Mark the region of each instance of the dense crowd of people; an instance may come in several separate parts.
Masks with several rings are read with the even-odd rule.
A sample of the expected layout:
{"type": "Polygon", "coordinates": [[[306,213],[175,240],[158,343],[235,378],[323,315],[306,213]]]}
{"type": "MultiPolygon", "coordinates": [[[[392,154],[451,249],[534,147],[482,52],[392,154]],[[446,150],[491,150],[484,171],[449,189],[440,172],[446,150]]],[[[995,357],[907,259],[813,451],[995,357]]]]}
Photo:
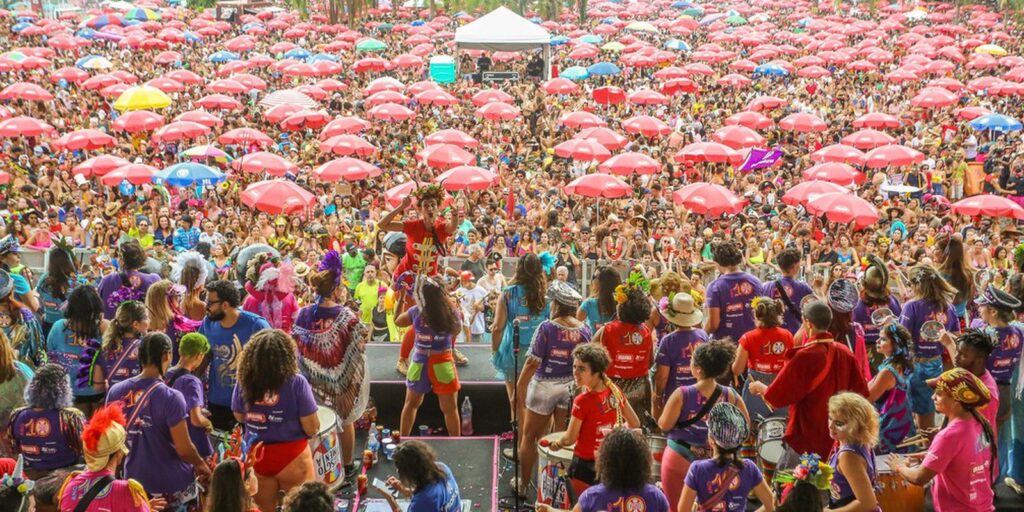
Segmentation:
{"type": "MultiPolygon", "coordinates": [[[[50,20],[30,11],[0,11],[0,160],[0,456],[0,510],[333,511],[335,490],[320,482],[309,441],[336,422],[346,487],[360,471],[355,428],[370,407],[369,341],[400,344],[396,367],[408,384],[397,435],[409,436],[427,394],[436,394],[448,435],[461,435],[459,366],[492,365],[520,431],[513,493],[536,497],[538,510],[738,510],[753,496],[764,510],[992,510],[997,482],[1024,496],[1024,362],[1024,250],[1017,221],[1024,218],[1024,165],[1020,149],[1024,60],[1016,20],[984,5],[694,4],[687,1],[592,2],[582,20],[573,12],[525,15],[552,34],[552,68],[546,71],[539,53],[452,51],[455,30],[486,14],[409,8],[373,9],[346,25],[331,23],[315,3],[303,14],[276,7],[231,14],[232,19],[149,0],[130,10],[92,4],[50,20]],[[540,450],[572,452],[560,484],[568,500],[553,504],[538,477],[540,450]],[[455,53],[460,73],[449,84],[435,76],[426,58],[455,53]],[[471,360],[457,347],[490,342],[491,361],[471,360]],[[481,84],[487,70],[517,71],[518,81],[481,84]],[[253,190],[268,184],[289,195],[262,200],[253,190]],[[32,269],[28,251],[46,263],[32,269]]],[[[452,469],[422,440],[404,440],[392,453],[397,474],[386,483],[414,512],[460,510],[460,489],[452,469]]],[[[394,511],[402,508],[391,493],[380,493],[394,511]]]]}

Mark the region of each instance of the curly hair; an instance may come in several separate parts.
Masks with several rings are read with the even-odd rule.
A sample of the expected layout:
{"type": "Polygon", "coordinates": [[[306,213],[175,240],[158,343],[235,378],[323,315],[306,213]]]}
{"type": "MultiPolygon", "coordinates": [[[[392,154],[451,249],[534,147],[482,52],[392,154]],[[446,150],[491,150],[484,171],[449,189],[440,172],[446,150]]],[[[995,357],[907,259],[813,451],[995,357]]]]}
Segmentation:
{"type": "Polygon", "coordinates": [[[626,295],[626,301],[618,306],[618,317],[620,321],[631,324],[639,325],[647,321],[651,313],[651,304],[643,290],[632,286],[627,288],[626,295]]]}
{"type": "Polygon", "coordinates": [[[145,250],[136,239],[129,239],[120,244],[119,249],[121,260],[121,264],[124,271],[136,270],[142,268],[146,263],[147,256],[145,250]]]}
{"type": "MultiPolygon", "coordinates": [[[[300,486],[293,488],[285,497],[283,503],[283,508],[284,512],[334,512],[334,506],[333,499],[326,485],[321,482],[305,482],[300,486]]],[[[210,509],[215,511],[220,509],[210,509]]]]}
{"type": "Polygon", "coordinates": [[[611,364],[610,354],[604,346],[592,343],[581,343],[574,348],[572,354],[573,358],[588,365],[592,373],[598,373],[603,374],[611,364]]]}
{"type": "Polygon", "coordinates": [[[737,242],[726,240],[712,245],[712,249],[713,261],[717,264],[724,267],[730,267],[738,265],[743,262],[743,251],[737,242]]]}
{"type": "Polygon", "coordinates": [[[411,440],[401,443],[394,452],[394,461],[400,480],[411,487],[414,492],[423,488],[431,483],[442,482],[446,479],[446,474],[437,462],[435,453],[427,444],[420,441],[411,440]]]}
{"type": "Polygon", "coordinates": [[[845,422],[844,432],[853,443],[861,445],[869,449],[873,448],[878,441],[879,425],[879,417],[872,403],[859,394],[850,392],[842,392],[831,397],[828,402],[828,409],[830,416],[834,416],[845,422]]]}
{"type": "Polygon", "coordinates": [[[251,406],[268,395],[277,392],[289,379],[298,373],[295,343],[287,333],[278,329],[264,329],[253,335],[243,349],[238,362],[237,379],[238,385],[241,389],[246,403],[251,406]]]}
{"type": "Polygon", "coordinates": [[[968,329],[957,338],[957,345],[962,344],[973,349],[987,357],[996,349],[996,341],[986,331],[979,329],[968,329]]]}
{"type": "Polygon", "coordinates": [[[131,300],[121,303],[117,308],[114,317],[110,322],[103,336],[102,343],[102,349],[106,351],[115,351],[120,350],[123,340],[128,337],[138,335],[134,330],[133,326],[135,322],[141,322],[146,320],[148,315],[146,307],[142,302],[131,300]]]}
{"type": "Polygon", "coordinates": [[[527,307],[530,313],[534,315],[541,313],[544,309],[547,301],[546,296],[547,284],[545,275],[539,257],[533,253],[528,253],[519,259],[516,268],[511,284],[521,285],[524,289],[524,295],[527,307]]]}
{"type": "Polygon", "coordinates": [[[104,304],[96,288],[91,285],[80,285],[73,289],[67,299],[67,307],[64,313],[65,327],[82,338],[92,339],[101,338],[100,326],[103,320],[104,304]]]}
{"type": "Polygon", "coordinates": [[[679,273],[672,271],[667,271],[659,278],[651,281],[651,296],[656,299],[660,299],[663,297],[673,298],[678,292],[689,292],[689,282],[684,279],[679,273]]]}
{"type": "Polygon", "coordinates": [[[26,406],[46,410],[59,410],[72,405],[73,397],[69,378],[63,367],[54,363],[48,363],[37,369],[35,374],[25,391],[26,406]]]}
{"type": "Polygon", "coordinates": [[[731,340],[722,339],[700,344],[699,344],[693,354],[692,359],[692,365],[700,368],[705,378],[717,379],[726,373],[730,367],[735,356],[736,346],[731,340]]]}
{"type": "Polygon", "coordinates": [[[601,483],[609,489],[615,491],[640,491],[650,479],[652,467],[652,456],[648,444],[642,435],[628,428],[619,427],[614,429],[603,438],[596,459],[596,472],[601,483]]]}
{"type": "Polygon", "coordinates": [[[418,291],[418,300],[422,315],[422,319],[425,325],[437,333],[457,334],[461,328],[461,324],[442,284],[438,283],[435,279],[427,276],[420,276],[417,281],[418,291]]]}
{"type": "Polygon", "coordinates": [[[782,322],[783,306],[780,301],[767,297],[761,297],[754,309],[754,313],[755,319],[761,327],[768,328],[772,328],[780,326],[782,322]]]}
{"type": "Polygon", "coordinates": [[[913,346],[911,333],[903,326],[897,322],[893,322],[879,329],[879,336],[884,337],[892,343],[893,347],[893,354],[890,356],[891,362],[900,372],[907,373],[913,369],[913,346]]]}

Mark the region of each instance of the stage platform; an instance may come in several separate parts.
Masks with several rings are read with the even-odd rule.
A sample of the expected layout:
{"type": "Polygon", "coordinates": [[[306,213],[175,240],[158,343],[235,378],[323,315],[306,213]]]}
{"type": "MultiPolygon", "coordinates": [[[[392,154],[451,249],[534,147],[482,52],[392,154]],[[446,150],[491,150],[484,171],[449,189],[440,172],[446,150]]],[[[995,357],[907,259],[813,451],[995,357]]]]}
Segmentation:
{"type": "MultiPolygon", "coordinates": [[[[462,388],[459,393],[459,406],[467,395],[474,409],[474,433],[478,435],[497,435],[510,430],[510,416],[506,390],[503,382],[495,380],[495,371],[490,362],[490,343],[460,344],[459,349],[469,360],[469,365],[456,368],[462,388]]],[[[390,428],[397,428],[405,398],[406,388],[404,377],[394,369],[401,349],[399,343],[367,344],[367,358],[371,381],[370,393],[378,414],[378,424],[386,425],[390,428]]],[[[436,395],[428,394],[418,412],[415,425],[426,425],[432,429],[443,429],[444,423],[438,404],[436,395]]]]}

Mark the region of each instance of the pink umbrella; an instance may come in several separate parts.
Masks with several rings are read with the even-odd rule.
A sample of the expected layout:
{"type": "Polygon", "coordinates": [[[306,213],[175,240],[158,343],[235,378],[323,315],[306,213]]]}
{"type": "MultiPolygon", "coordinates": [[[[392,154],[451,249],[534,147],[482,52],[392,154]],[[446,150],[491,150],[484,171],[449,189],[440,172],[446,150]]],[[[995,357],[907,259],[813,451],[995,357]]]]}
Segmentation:
{"type": "Polygon", "coordinates": [[[619,175],[642,174],[655,174],[661,171],[662,166],[659,162],[644,154],[635,152],[627,152],[615,155],[606,160],[599,165],[599,169],[603,172],[619,175]]]}
{"type": "Polygon", "coordinates": [[[897,140],[886,133],[871,129],[862,129],[858,131],[846,136],[841,139],[842,143],[860,149],[869,149],[889,144],[894,144],[897,140]]]}
{"type": "Polygon", "coordinates": [[[429,135],[425,139],[425,143],[429,146],[443,144],[449,144],[464,148],[476,148],[479,144],[477,140],[464,132],[456,129],[444,129],[429,135]]]}
{"type": "Polygon", "coordinates": [[[723,76],[715,82],[722,87],[735,88],[737,89],[745,87],[752,83],[751,79],[741,75],[733,73],[723,76]]]}
{"type": "Polygon", "coordinates": [[[489,102],[476,110],[475,115],[482,118],[493,121],[509,121],[520,117],[521,113],[518,108],[506,103],[498,102],[489,102]]]}
{"type": "Polygon", "coordinates": [[[730,190],[720,185],[701,182],[687,185],[674,192],[672,197],[674,203],[682,205],[694,213],[711,217],[716,217],[726,214],[740,214],[747,201],[738,197],[730,190]]]}
{"type": "Polygon", "coordinates": [[[387,121],[403,121],[411,119],[416,116],[415,112],[402,105],[391,103],[381,104],[370,109],[369,116],[375,119],[387,121]]]}
{"type": "Polygon", "coordinates": [[[687,93],[692,94],[698,91],[697,85],[690,78],[677,78],[665,82],[661,87],[661,93],[669,95],[674,95],[680,93],[687,93]]]}
{"type": "Polygon", "coordinates": [[[951,207],[953,213],[971,216],[982,216],[1011,218],[1020,220],[1024,220],[1024,209],[1020,205],[1005,197],[988,194],[982,194],[969,197],[965,199],[953,203],[951,207]]]}
{"type": "Polygon", "coordinates": [[[313,170],[313,174],[317,179],[334,182],[342,180],[353,181],[357,181],[380,175],[382,171],[378,167],[359,159],[347,157],[342,157],[326,162],[313,170]]]}
{"type": "Polygon", "coordinates": [[[761,96],[756,98],[746,105],[746,110],[756,112],[760,112],[764,110],[769,110],[788,105],[788,100],[783,99],[772,96],[761,96]]]}
{"type": "Polygon", "coordinates": [[[382,91],[373,94],[366,98],[365,102],[367,105],[372,106],[388,103],[404,104],[409,102],[409,98],[399,92],[393,91],[382,91]]]}
{"type": "Polygon", "coordinates": [[[569,194],[595,198],[618,198],[628,196],[632,191],[632,187],[618,177],[602,173],[595,173],[582,176],[574,180],[564,187],[564,191],[569,194]]]}
{"type": "Polygon", "coordinates": [[[859,165],[863,157],[863,152],[851,146],[844,144],[833,144],[811,153],[810,159],[815,162],[836,162],[855,163],[859,165]]]}
{"type": "Polygon", "coordinates": [[[689,144],[675,154],[674,159],[677,162],[721,162],[740,163],[743,159],[743,155],[737,152],[730,147],[726,145],[715,142],[699,142],[689,144]]]}
{"type": "Polygon", "coordinates": [[[101,155],[88,159],[72,168],[73,174],[81,174],[87,177],[94,175],[102,176],[118,168],[131,164],[131,162],[119,157],[108,155],[101,155]]]}
{"type": "Polygon", "coordinates": [[[880,215],[877,209],[869,202],[855,195],[846,193],[831,193],[818,196],[808,201],[805,206],[809,212],[815,215],[823,215],[829,220],[843,224],[854,223],[856,229],[862,229],[879,221],[880,215]]]}
{"type": "Polygon", "coordinates": [[[62,79],[70,83],[78,84],[89,78],[89,74],[86,72],[80,69],[72,67],[64,67],[54,72],[50,77],[51,82],[57,83],[62,79]]]}
{"type": "Polygon", "coordinates": [[[609,150],[616,150],[624,148],[630,142],[627,138],[616,132],[606,127],[596,127],[582,130],[573,137],[575,139],[591,139],[597,142],[609,150]]]}
{"type": "Polygon", "coordinates": [[[428,146],[416,154],[417,158],[424,162],[428,167],[441,169],[445,170],[462,165],[469,165],[476,160],[474,156],[460,147],[450,144],[440,144],[428,146]]]}
{"type": "Polygon", "coordinates": [[[383,77],[374,80],[368,84],[363,93],[368,96],[380,91],[391,90],[398,92],[402,92],[405,90],[405,86],[399,81],[390,77],[383,77]]]}
{"type": "Polygon", "coordinates": [[[632,117],[622,122],[622,129],[628,133],[639,134],[649,137],[655,137],[668,135],[673,130],[668,125],[659,119],[646,115],[632,117]]]}
{"type": "Polygon", "coordinates": [[[864,165],[870,168],[895,167],[906,166],[923,162],[925,158],[924,154],[916,150],[905,146],[894,144],[889,144],[872,149],[865,154],[862,161],[864,165]]]}
{"type": "Polygon", "coordinates": [[[201,107],[212,110],[218,109],[225,110],[232,110],[242,108],[242,104],[232,97],[221,94],[212,94],[202,98],[196,102],[201,107]]]}
{"type": "Polygon", "coordinates": [[[262,151],[243,155],[231,162],[231,169],[254,173],[265,172],[271,175],[279,177],[285,176],[288,173],[296,174],[298,171],[298,166],[286,159],[276,154],[262,151]]]}
{"type": "Polygon", "coordinates": [[[375,154],[379,149],[365,140],[355,135],[347,134],[332,137],[320,144],[320,151],[332,153],[344,156],[350,156],[354,155],[361,156],[367,156],[375,154]]]}
{"type": "Polygon", "coordinates": [[[168,94],[173,93],[185,91],[186,86],[182,83],[172,79],[164,77],[157,77],[145,83],[145,85],[158,89],[163,92],[168,94]]]}
{"type": "Polygon", "coordinates": [[[19,116],[0,121],[0,137],[6,138],[25,137],[34,137],[50,133],[54,131],[53,127],[47,123],[38,119],[26,116],[19,116]]]}
{"type": "Polygon", "coordinates": [[[367,121],[355,116],[344,116],[335,119],[328,123],[321,131],[319,136],[320,140],[325,140],[337,135],[348,134],[354,134],[369,129],[372,125],[367,121]]]}
{"type": "Polygon", "coordinates": [[[989,109],[982,107],[975,106],[971,107],[965,107],[957,110],[956,115],[959,119],[968,120],[968,121],[992,113],[989,109]]]}
{"type": "Polygon", "coordinates": [[[765,145],[765,139],[759,134],[747,127],[736,125],[732,125],[721,128],[712,134],[711,140],[726,145],[734,149],[740,149],[761,146],[765,145]]]}
{"type": "Polygon", "coordinates": [[[452,192],[473,190],[475,191],[484,190],[494,185],[498,178],[498,176],[490,171],[479,167],[468,165],[464,165],[452,168],[437,176],[434,181],[441,184],[444,189],[452,192]]]}
{"type": "Polygon", "coordinates": [[[286,180],[267,180],[250,185],[240,195],[243,204],[260,211],[274,215],[296,213],[312,206],[316,201],[316,196],[293,182],[286,180]]]}
{"type": "Polygon", "coordinates": [[[459,103],[458,99],[446,91],[437,89],[420,92],[414,96],[418,103],[425,105],[448,106],[455,105],[459,103]]]}
{"type": "Polygon", "coordinates": [[[548,94],[557,94],[561,95],[576,94],[580,92],[580,87],[570,80],[560,77],[556,77],[542,84],[542,89],[548,94]]]}
{"type": "Polygon", "coordinates": [[[631,103],[641,105],[662,105],[667,104],[670,102],[669,98],[662,94],[649,89],[644,88],[632,93],[628,97],[628,101],[631,103]]]}
{"type": "Polygon", "coordinates": [[[237,128],[228,131],[220,135],[217,140],[222,144],[228,144],[245,145],[256,144],[262,146],[266,146],[273,143],[273,139],[261,131],[250,128],[237,128]]]}
{"type": "Polygon", "coordinates": [[[556,156],[563,158],[570,158],[579,161],[604,161],[611,157],[610,151],[598,142],[591,139],[571,139],[555,146],[554,148],[556,156]]]}
{"type": "Polygon", "coordinates": [[[937,108],[946,107],[956,103],[960,100],[958,95],[944,88],[932,87],[927,87],[911,99],[911,104],[924,108],[937,108]]]}
{"type": "Polygon", "coordinates": [[[128,164],[117,168],[103,175],[100,180],[103,185],[112,187],[117,186],[124,181],[137,185],[152,184],[154,174],[159,171],[154,167],[141,164],[128,164]]]}
{"type": "Polygon", "coordinates": [[[174,118],[174,121],[187,121],[197,123],[210,128],[217,128],[223,126],[224,122],[221,118],[203,110],[194,110],[185,112],[174,118]]]}
{"type": "Polygon", "coordinates": [[[800,132],[806,133],[811,132],[819,132],[827,130],[828,126],[825,122],[816,116],[805,113],[795,113],[787,116],[779,121],[779,127],[784,130],[800,132]]]}
{"type": "Polygon", "coordinates": [[[593,113],[582,111],[578,111],[563,116],[559,119],[558,124],[573,128],[588,128],[606,126],[609,124],[593,113]]]}
{"type": "Polygon", "coordinates": [[[387,203],[393,207],[398,207],[403,201],[407,197],[418,187],[418,183],[414,181],[409,181],[385,191],[384,196],[387,203]]]}
{"type": "Polygon", "coordinates": [[[183,84],[197,85],[205,83],[205,79],[201,76],[191,71],[187,70],[179,69],[164,74],[163,77],[169,79],[179,82],[183,84]]]}
{"type": "Polygon", "coordinates": [[[862,115],[852,122],[854,128],[896,128],[900,126],[900,120],[892,115],[879,112],[873,112],[862,115]]]}
{"type": "Polygon", "coordinates": [[[725,119],[724,125],[737,125],[744,126],[751,129],[766,129],[770,127],[774,124],[772,119],[758,112],[750,111],[742,111],[732,115],[725,119]]]}
{"type": "Polygon", "coordinates": [[[478,107],[481,107],[489,103],[495,102],[500,103],[510,103],[515,100],[508,94],[498,89],[485,89],[473,95],[472,99],[472,103],[478,107]]]}
{"type": "Polygon", "coordinates": [[[853,167],[847,164],[838,162],[825,162],[813,166],[804,171],[803,175],[805,179],[826,181],[840,185],[847,186],[864,182],[866,178],[864,174],[858,171],[853,167]]]}
{"type": "Polygon", "coordinates": [[[392,59],[391,63],[394,67],[406,69],[422,67],[424,63],[423,59],[415,55],[407,54],[403,54],[392,59]]]}
{"type": "Polygon", "coordinates": [[[109,135],[98,130],[92,129],[84,129],[65,134],[54,141],[55,145],[70,151],[85,150],[92,150],[115,145],[115,139],[109,135]]]}
{"type": "Polygon", "coordinates": [[[168,124],[156,130],[151,138],[154,143],[164,143],[175,142],[187,139],[192,139],[210,134],[210,128],[201,124],[189,121],[177,121],[168,124]]]}
{"type": "Polygon", "coordinates": [[[247,93],[249,89],[244,85],[236,80],[230,79],[221,79],[207,84],[206,89],[214,93],[231,94],[241,95],[247,93]]]}
{"type": "Polygon", "coordinates": [[[816,180],[813,180],[800,183],[792,187],[783,195],[782,199],[783,203],[794,206],[801,205],[821,195],[831,193],[852,193],[849,189],[834,183],[828,181],[816,180]]]}
{"type": "Polygon", "coordinates": [[[54,96],[48,91],[34,83],[26,82],[18,82],[5,87],[0,93],[0,100],[51,101],[54,96]]]}
{"type": "Polygon", "coordinates": [[[129,133],[135,133],[153,130],[163,126],[164,122],[164,117],[155,113],[144,110],[137,110],[127,112],[118,117],[112,124],[113,131],[123,131],[129,133]]]}
{"type": "Polygon", "coordinates": [[[606,86],[595,88],[592,93],[592,97],[596,103],[604,105],[617,104],[624,103],[626,100],[626,94],[621,88],[613,86],[606,86]]]}

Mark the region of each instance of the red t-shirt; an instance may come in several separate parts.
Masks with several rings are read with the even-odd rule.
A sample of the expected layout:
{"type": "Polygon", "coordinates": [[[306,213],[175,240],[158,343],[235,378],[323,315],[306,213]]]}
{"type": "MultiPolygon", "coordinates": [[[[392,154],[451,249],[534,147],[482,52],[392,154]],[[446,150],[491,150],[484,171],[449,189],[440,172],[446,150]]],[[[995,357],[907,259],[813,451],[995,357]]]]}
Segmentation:
{"type": "Polygon", "coordinates": [[[606,373],[611,378],[634,378],[645,377],[650,369],[653,352],[653,341],[649,328],[644,324],[637,325],[615,320],[604,325],[601,343],[609,352],[611,359],[611,364],[606,373]]]}
{"type": "Polygon", "coordinates": [[[602,428],[612,428],[617,420],[617,415],[610,389],[606,388],[599,392],[588,391],[577,396],[573,401],[572,416],[581,421],[581,428],[574,449],[574,455],[584,460],[591,461],[595,460],[595,454],[603,437],[602,428]]]}
{"type": "Polygon", "coordinates": [[[394,274],[396,278],[406,271],[411,271],[433,275],[438,273],[439,256],[438,245],[442,246],[450,235],[447,231],[447,222],[442,218],[436,220],[434,226],[434,234],[430,233],[422,219],[405,221],[403,225],[403,232],[406,236],[406,254],[396,268],[394,274]],[[434,235],[440,239],[435,241],[434,235]]]}
{"type": "Polygon", "coordinates": [[[749,353],[747,367],[760,372],[775,374],[782,370],[785,359],[785,352],[794,346],[793,335],[787,330],[780,327],[772,328],[758,328],[747,332],[740,338],[739,345],[749,353]]]}

